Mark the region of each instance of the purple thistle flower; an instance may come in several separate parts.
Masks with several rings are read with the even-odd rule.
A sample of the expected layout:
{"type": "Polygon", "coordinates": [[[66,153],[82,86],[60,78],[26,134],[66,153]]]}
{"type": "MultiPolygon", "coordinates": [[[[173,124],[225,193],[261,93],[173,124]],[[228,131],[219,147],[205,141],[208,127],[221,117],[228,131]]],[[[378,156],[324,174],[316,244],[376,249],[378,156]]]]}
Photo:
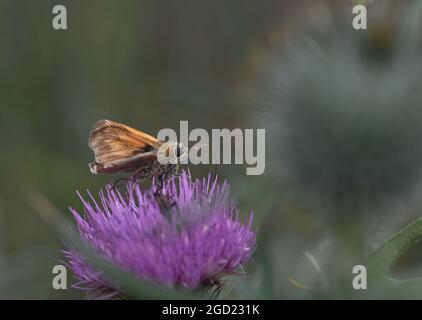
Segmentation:
{"type": "MultiPolygon", "coordinates": [[[[127,194],[123,195],[108,185],[105,193],[100,191],[98,203],[90,194],[91,201],[86,201],[80,196],[84,207],[85,217],[81,217],[73,208],[71,211],[77,223],[81,237],[100,255],[118,267],[144,280],[168,287],[181,287],[192,289],[208,283],[212,283],[222,275],[232,273],[249,260],[255,247],[256,235],[251,229],[252,217],[251,213],[246,224],[242,224],[238,219],[239,211],[236,206],[229,198],[229,186],[226,182],[218,183],[217,178],[213,181],[210,177],[192,181],[190,174],[184,171],[180,177],[167,180],[160,189],[153,183],[152,189],[142,192],[138,184],[127,183],[127,194]]],[[[72,249],[65,251],[70,266],[79,282],[74,287],[96,293],[101,292],[103,298],[109,298],[120,294],[117,288],[101,277],[101,272],[88,265],[80,254],[72,249]]]]}

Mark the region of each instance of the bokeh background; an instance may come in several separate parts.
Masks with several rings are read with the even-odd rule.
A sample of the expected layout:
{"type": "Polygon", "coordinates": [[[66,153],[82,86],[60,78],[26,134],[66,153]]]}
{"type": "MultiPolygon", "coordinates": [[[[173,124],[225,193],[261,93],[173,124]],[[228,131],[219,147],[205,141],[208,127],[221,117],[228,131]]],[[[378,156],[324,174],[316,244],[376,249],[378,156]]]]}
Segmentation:
{"type": "MultiPolygon", "coordinates": [[[[87,165],[93,157],[87,145],[89,129],[96,120],[106,118],[119,121],[154,135],[162,128],[179,129],[179,120],[188,120],[191,128],[265,128],[267,132],[267,169],[263,176],[246,176],[244,166],[196,166],[189,169],[198,177],[216,171],[231,182],[233,195],[245,211],[253,207],[258,235],[258,246],[246,278],[233,281],[233,296],[247,298],[325,298],[362,297],[350,290],[352,265],[364,263],[365,256],[393,233],[420,215],[422,100],[422,55],[420,44],[420,1],[331,1],[281,0],[189,1],[82,0],[60,1],[0,0],[0,188],[0,298],[36,299],[83,298],[82,294],[73,289],[55,291],[51,286],[53,266],[62,260],[63,241],[46,211],[59,211],[62,218],[71,218],[67,207],[81,208],[75,190],[99,190],[111,177],[90,175],[87,165]],[[352,5],[364,2],[369,12],[369,30],[360,32],[352,29],[352,5]],[[64,4],[68,12],[68,30],[58,31],[51,27],[53,5],[64,4]]],[[[397,276],[418,275],[422,247],[414,245],[397,265],[397,276]]],[[[374,290],[372,297],[384,298],[401,297],[402,292],[374,290]]]]}

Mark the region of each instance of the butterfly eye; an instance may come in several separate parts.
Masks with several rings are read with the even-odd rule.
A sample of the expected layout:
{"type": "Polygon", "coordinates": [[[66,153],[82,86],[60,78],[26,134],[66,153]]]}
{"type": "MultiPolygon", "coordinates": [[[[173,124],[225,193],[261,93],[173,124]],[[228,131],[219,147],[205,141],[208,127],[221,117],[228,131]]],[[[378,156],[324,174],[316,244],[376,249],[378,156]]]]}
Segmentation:
{"type": "Polygon", "coordinates": [[[179,157],[181,156],[181,148],[178,146],[177,145],[176,152],[176,156],[179,157]]]}

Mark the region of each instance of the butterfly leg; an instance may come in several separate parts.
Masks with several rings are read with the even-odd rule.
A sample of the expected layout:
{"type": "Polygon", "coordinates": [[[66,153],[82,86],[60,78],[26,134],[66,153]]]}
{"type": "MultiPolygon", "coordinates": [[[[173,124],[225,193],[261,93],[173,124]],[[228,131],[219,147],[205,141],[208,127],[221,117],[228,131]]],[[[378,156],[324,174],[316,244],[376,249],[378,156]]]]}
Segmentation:
{"type": "Polygon", "coordinates": [[[164,181],[168,179],[170,175],[175,175],[174,170],[172,167],[168,167],[160,173],[157,177],[158,184],[159,188],[157,189],[161,190],[164,185],[164,181]]]}
{"type": "Polygon", "coordinates": [[[176,164],[175,167],[170,168],[166,173],[166,177],[171,174],[173,176],[179,177],[183,174],[179,173],[180,165],[181,164],[176,164]]]}
{"type": "Polygon", "coordinates": [[[157,180],[158,184],[158,188],[157,189],[159,193],[162,189],[164,185],[164,178],[165,180],[164,174],[159,174],[161,175],[158,175],[157,180]]]}
{"type": "Polygon", "coordinates": [[[129,181],[133,178],[131,177],[129,178],[120,178],[113,183],[112,189],[115,190],[117,189],[124,184],[125,181],[129,181]]]}

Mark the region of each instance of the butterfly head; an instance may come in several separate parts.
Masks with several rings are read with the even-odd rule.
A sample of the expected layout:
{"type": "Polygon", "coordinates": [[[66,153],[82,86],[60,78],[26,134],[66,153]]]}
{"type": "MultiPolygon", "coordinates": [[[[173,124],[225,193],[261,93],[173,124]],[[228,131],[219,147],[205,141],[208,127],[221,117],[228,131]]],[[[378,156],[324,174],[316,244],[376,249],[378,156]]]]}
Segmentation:
{"type": "Polygon", "coordinates": [[[161,146],[159,151],[158,154],[158,158],[161,163],[160,159],[165,159],[164,162],[169,162],[174,164],[179,163],[187,158],[188,154],[188,150],[186,146],[185,146],[181,143],[171,141],[165,143],[161,146]]]}
{"type": "Polygon", "coordinates": [[[181,160],[186,158],[188,154],[187,149],[182,143],[172,142],[170,147],[170,151],[174,157],[180,161],[181,160]]]}

